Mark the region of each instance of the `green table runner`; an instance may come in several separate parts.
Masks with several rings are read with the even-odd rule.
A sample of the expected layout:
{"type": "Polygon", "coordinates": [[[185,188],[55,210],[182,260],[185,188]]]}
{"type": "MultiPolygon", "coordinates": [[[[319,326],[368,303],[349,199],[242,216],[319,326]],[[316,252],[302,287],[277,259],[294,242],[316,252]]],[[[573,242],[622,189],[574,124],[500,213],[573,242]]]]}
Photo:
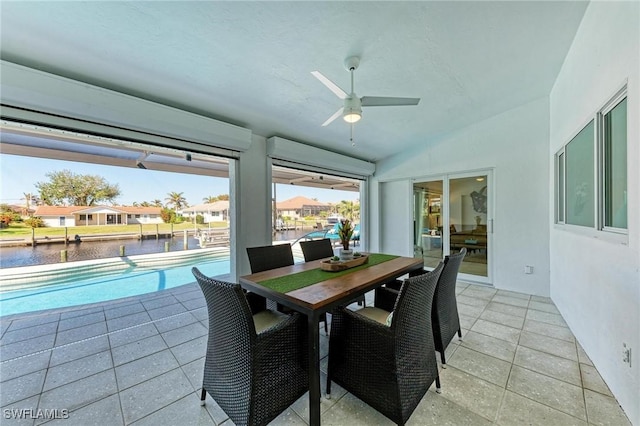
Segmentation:
{"type": "Polygon", "coordinates": [[[325,271],[320,268],[314,269],[293,274],[276,278],[260,281],[259,284],[279,292],[285,293],[309,286],[313,284],[348,274],[378,264],[397,258],[399,256],[382,254],[370,254],[368,263],[352,268],[336,272],[325,271]]]}

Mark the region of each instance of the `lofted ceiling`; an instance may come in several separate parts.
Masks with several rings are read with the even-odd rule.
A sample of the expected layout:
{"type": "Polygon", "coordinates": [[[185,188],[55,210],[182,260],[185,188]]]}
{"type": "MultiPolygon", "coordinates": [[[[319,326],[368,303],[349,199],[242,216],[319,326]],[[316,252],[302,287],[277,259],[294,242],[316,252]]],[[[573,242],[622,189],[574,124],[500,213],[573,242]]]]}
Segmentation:
{"type": "Polygon", "coordinates": [[[375,161],[433,140],[441,135],[549,94],[588,4],[580,1],[516,1],[312,2],[127,1],[123,2],[1,1],[1,59],[173,106],[248,128],[264,137],[279,136],[371,161],[375,161]],[[342,101],[310,74],[316,69],[349,93],[350,77],[343,64],[346,57],[357,55],[362,59],[355,76],[355,92],[360,96],[393,96],[422,98],[418,106],[363,108],[363,119],[354,125],[354,146],[349,142],[350,126],[339,118],[324,128],[320,125],[342,105],[342,101]]]}

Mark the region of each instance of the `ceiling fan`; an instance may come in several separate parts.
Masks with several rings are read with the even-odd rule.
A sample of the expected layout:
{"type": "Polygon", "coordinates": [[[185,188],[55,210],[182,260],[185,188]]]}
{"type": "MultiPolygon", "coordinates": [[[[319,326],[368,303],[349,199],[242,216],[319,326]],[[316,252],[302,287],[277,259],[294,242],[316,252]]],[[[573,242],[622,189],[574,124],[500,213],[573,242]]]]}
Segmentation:
{"type": "Polygon", "coordinates": [[[380,97],[364,96],[360,98],[354,93],[354,71],[358,68],[360,61],[359,57],[353,56],[345,59],[345,69],[351,73],[351,92],[348,94],[338,86],[318,71],[313,71],[310,73],[321,82],[340,98],[344,100],[344,105],[321,125],[325,127],[341,115],[346,122],[350,123],[354,123],[360,120],[362,115],[362,107],[379,106],[392,106],[415,105],[419,104],[420,98],[384,97],[380,97]]]}

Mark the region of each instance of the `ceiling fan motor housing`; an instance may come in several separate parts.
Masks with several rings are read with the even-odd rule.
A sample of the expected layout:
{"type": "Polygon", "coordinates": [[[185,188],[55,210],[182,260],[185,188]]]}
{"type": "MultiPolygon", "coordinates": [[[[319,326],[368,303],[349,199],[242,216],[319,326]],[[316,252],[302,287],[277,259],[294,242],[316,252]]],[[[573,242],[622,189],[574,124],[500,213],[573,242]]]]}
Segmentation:
{"type": "Polygon", "coordinates": [[[346,58],[344,64],[347,71],[349,71],[356,70],[358,67],[360,62],[360,58],[356,56],[354,56],[346,58]]]}
{"type": "Polygon", "coordinates": [[[354,94],[356,93],[351,93],[349,97],[345,99],[344,109],[345,113],[350,112],[356,112],[361,113],[362,111],[361,104],[361,100],[354,94]]]}

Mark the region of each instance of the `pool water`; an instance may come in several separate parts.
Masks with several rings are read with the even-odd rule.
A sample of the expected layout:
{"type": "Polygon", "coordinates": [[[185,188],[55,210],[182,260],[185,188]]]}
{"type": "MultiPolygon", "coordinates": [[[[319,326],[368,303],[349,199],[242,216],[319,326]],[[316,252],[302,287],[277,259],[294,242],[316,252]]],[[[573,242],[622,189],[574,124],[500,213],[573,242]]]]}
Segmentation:
{"type": "MultiPolygon", "coordinates": [[[[0,293],[0,316],[101,302],[148,293],[171,288],[190,283],[196,281],[191,271],[193,265],[185,265],[166,269],[147,269],[137,272],[128,272],[82,280],[76,280],[71,283],[59,284],[21,290],[15,290],[0,293]]],[[[230,269],[230,260],[227,258],[196,264],[200,271],[207,276],[216,276],[228,274],[230,269]]]]}

